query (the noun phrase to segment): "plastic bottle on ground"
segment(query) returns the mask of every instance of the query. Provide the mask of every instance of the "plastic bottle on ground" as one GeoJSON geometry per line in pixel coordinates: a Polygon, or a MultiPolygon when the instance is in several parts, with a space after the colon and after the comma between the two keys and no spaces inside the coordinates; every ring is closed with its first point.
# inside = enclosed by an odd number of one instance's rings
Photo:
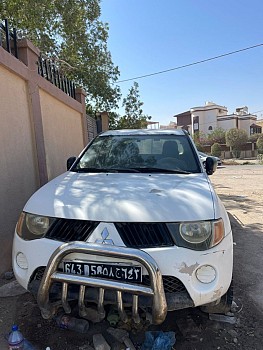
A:
{"type": "Polygon", "coordinates": [[[24,350],[24,338],[22,334],[18,329],[18,327],[17,325],[13,325],[12,327],[12,331],[10,333],[8,337],[9,350],[24,350]]]}
{"type": "Polygon", "coordinates": [[[60,328],[75,331],[81,333],[85,333],[88,331],[89,327],[89,323],[87,320],[75,318],[76,317],[72,317],[66,314],[61,314],[55,318],[57,324],[60,328]]]}

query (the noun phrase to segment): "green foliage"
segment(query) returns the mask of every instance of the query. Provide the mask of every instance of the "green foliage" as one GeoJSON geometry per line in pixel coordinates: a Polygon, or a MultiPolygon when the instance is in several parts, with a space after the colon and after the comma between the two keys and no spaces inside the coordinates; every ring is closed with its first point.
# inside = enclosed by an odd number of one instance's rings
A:
{"type": "Polygon", "coordinates": [[[263,135],[262,135],[258,137],[256,144],[258,151],[259,154],[263,154],[263,135]]]}
{"type": "Polygon", "coordinates": [[[257,142],[258,138],[263,134],[256,133],[255,134],[251,134],[248,138],[248,141],[251,142],[257,142]]]}
{"type": "Polygon", "coordinates": [[[120,97],[120,91],[119,87],[112,83],[117,82],[119,75],[118,67],[113,65],[111,55],[107,48],[108,30],[108,25],[100,21],[100,0],[40,0],[2,0],[0,3],[0,11],[2,19],[7,18],[11,27],[16,27],[18,32],[19,37],[26,37],[30,40],[46,55],[54,60],[64,74],[68,77],[72,79],[79,85],[83,86],[87,93],[87,102],[98,110],[109,110],[116,107],[120,97]]]}
{"type": "Polygon", "coordinates": [[[193,135],[193,139],[196,145],[198,143],[202,148],[203,146],[208,144],[208,140],[206,134],[204,132],[200,131],[199,132],[195,132],[193,135]]]}
{"type": "Polygon", "coordinates": [[[246,131],[242,129],[240,129],[232,128],[226,132],[226,143],[232,150],[235,156],[238,158],[240,157],[240,154],[242,146],[248,141],[248,135],[246,131]]]}
{"type": "Polygon", "coordinates": [[[118,120],[120,119],[120,115],[118,113],[114,112],[110,112],[108,113],[109,119],[109,129],[112,130],[118,129],[118,120]]]}
{"type": "Polygon", "coordinates": [[[214,143],[211,147],[211,155],[213,156],[220,157],[221,155],[221,147],[219,143],[214,143]]]}
{"type": "Polygon", "coordinates": [[[221,129],[220,127],[215,129],[210,133],[208,135],[208,141],[211,143],[209,144],[219,143],[224,144],[226,141],[225,136],[226,132],[222,127],[221,129]]]}
{"type": "Polygon", "coordinates": [[[125,115],[121,117],[117,121],[117,129],[139,129],[147,127],[147,121],[152,118],[144,114],[142,108],[143,104],[140,100],[139,90],[139,86],[137,82],[134,82],[133,86],[130,89],[127,97],[123,99],[123,103],[122,105],[125,109],[125,115]]]}
{"type": "Polygon", "coordinates": [[[226,144],[234,149],[238,149],[248,141],[248,135],[246,131],[242,129],[240,129],[232,128],[226,132],[226,144]]]}
{"type": "Polygon", "coordinates": [[[195,144],[198,151],[203,152],[204,152],[204,148],[202,144],[200,142],[196,141],[195,144]]]}

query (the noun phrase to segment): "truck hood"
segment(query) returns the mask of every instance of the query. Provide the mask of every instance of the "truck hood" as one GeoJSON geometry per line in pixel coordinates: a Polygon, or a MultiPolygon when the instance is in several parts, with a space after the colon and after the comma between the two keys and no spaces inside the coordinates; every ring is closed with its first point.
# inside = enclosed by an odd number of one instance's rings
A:
{"type": "Polygon", "coordinates": [[[185,175],[177,174],[109,173],[84,173],[66,172],[48,183],[37,191],[29,200],[25,206],[24,211],[44,216],[95,221],[112,222],[168,222],[202,220],[215,219],[215,199],[214,191],[206,174],[202,173],[185,175]]]}

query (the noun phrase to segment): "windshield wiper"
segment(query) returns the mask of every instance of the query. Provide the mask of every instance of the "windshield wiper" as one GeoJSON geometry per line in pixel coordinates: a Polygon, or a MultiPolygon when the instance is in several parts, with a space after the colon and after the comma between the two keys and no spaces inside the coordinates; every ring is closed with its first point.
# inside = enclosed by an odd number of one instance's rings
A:
{"type": "Polygon", "coordinates": [[[131,173],[129,172],[135,173],[139,173],[140,171],[134,168],[100,168],[92,167],[89,167],[85,168],[73,169],[71,170],[80,173],[99,173],[103,172],[108,173],[120,173],[118,172],[127,173],[131,173]]]}
{"type": "Polygon", "coordinates": [[[138,168],[132,168],[142,172],[150,172],[163,173],[167,173],[184,174],[191,174],[191,172],[185,171],[181,169],[168,169],[153,167],[140,167],[138,168]]]}
{"type": "Polygon", "coordinates": [[[190,172],[182,170],[183,169],[169,169],[153,167],[148,167],[128,168],[119,168],[115,167],[111,168],[102,168],[92,167],[88,167],[86,168],[72,169],[71,171],[77,172],[80,173],[156,173],[165,173],[186,174],[190,174],[190,172]]]}
{"type": "Polygon", "coordinates": [[[141,172],[138,169],[134,168],[107,168],[108,171],[111,172],[109,171],[118,172],[122,172],[127,173],[125,172],[129,173],[130,172],[137,173],[141,172]]]}

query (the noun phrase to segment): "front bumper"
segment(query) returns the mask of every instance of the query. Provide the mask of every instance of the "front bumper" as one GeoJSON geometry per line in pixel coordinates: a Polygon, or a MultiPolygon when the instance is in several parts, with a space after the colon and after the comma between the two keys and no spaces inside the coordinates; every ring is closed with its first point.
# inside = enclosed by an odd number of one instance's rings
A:
{"type": "Polygon", "coordinates": [[[64,244],[57,249],[50,258],[40,285],[37,298],[38,302],[43,318],[51,318],[56,312],[61,305],[66,313],[70,313],[71,309],[68,300],[68,284],[75,284],[80,285],[78,299],[79,313],[83,318],[88,313],[85,304],[85,297],[86,287],[99,288],[97,303],[98,307],[98,313],[101,319],[105,318],[104,303],[105,289],[112,290],[116,292],[117,305],[119,314],[122,321],[127,322],[127,317],[123,304],[123,292],[132,294],[132,315],[135,322],[139,323],[138,302],[139,295],[148,296],[152,297],[152,324],[160,324],[165,320],[167,312],[167,305],[163,285],[162,276],[157,264],[152,257],[143,251],[130,248],[107,245],[89,244],[82,242],[73,242],[64,244]],[[64,258],[71,253],[79,253],[87,255],[92,255],[129,260],[138,262],[147,270],[150,280],[150,287],[141,285],[98,278],[63,273],[58,271],[59,266],[64,258]],[[62,283],[62,292],[61,303],[51,303],[49,296],[53,281],[62,283]]]}
{"type": "MultiPolygon", "coordinates": [[[[65,253],[68,260],[89,260],[93,262],[118,263],[120,258],[114,254],[124,252],[122,259],[124,263],[138,264],[138,261],[127,252],[135,253],[142,257],[147,257],[145,261],[151,261],[164,281],[165,293],[163,297],[166,301],[168,311],[210,304],[218,301],[227,291],[232,280],[233,248],[232,234],[231,230],[220,244],[206,251],[193,251],[176,246],[164,248],[153,248],[140,250],[117,246],[100,245],[78,242],[84,247],[97,247],[95,251],[90,252],[89,259],[83,250],[65,253]],[[198,281],[196,271],[206,265],[213,266],[216,272],[216,278],[213,282],[205,284],[198,281]],[[184,290],[167,290],[166,277],[179,281],[184,290]],[[114,252],[110,256],[98,253],[105,250],[107,254],[109,250],[114,252]]],[[[61,246],[61,242],[44,238],[39,240],[25,241],[15,234],[13,249],[13,269],[18,282],[25,288],[37,295],[46,266],[52,264],[52,255],[55,251],[60,252],[65,245],[61,246]],[[16,257],[21,251],[28,260],[28,269],[22,269],[17,265],[16,257]],[[36,279],[35,277],[41,269],[42,271],[36,279]]],[[[103,283],[96,288],[87,288],[92,285],[84,283],[85,289],[81,291],[85,301],[98,303],[100,292],[100,288],[104,289],[104,304],[118,304],[117,290],[121,291],[123,305],[129,307],[133,305],[133,294],[137,295],[136,302],[140,308],[152,307],[153,303],[152,293],[139,293],[140,287],[135,294],[133,289],[131,293],[126,293],[126,284],[107,289],[103,283]]],[[[79,286],[82,283],[65,281],[56,282],[53,279],[51,285],[49,285],[50,295],[62,298],[64,283],[68,284],[67,296],[68,300],[78,300],[80,295],[79,286]]],[[[154,290],[151,283],[146,283],[146,291],[154,290]]],[[[65,275],[61,276],[60,271],[50,273],[55,273],[54,277],[65,278],[65,275]]],[[[143,275],[150,275],[144,264],[143,275]]]]}

